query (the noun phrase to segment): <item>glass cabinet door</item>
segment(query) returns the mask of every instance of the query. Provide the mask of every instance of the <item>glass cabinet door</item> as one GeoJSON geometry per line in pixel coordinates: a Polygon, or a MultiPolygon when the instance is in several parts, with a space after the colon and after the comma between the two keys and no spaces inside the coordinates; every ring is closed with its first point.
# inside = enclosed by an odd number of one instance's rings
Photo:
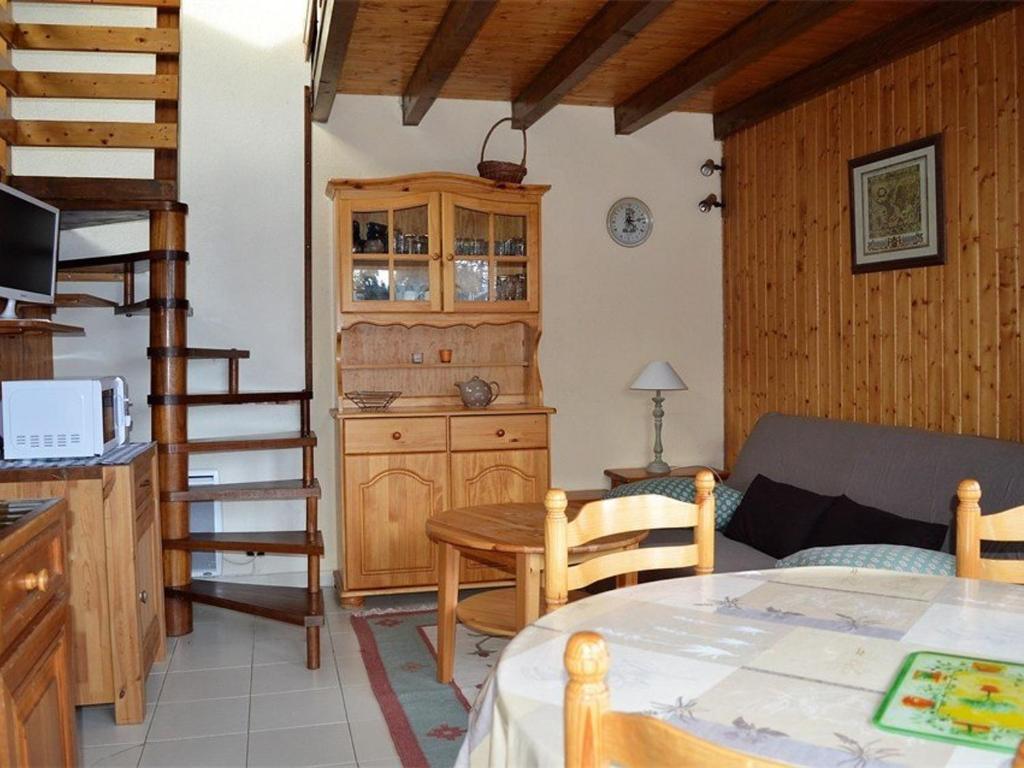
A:
{"type": "Polygon", "coordinates": [[[536,291],[538,252],[537,225],[538,221],[536,205],[523,203],[498,203],[453,194],[445,196],[445,311],[467,312],[486,311],[533,311],[537,308],[536,291]]]}
{"type": "Polygon", "coordinates": [[[343,311],[367,312],[380,311],[439,311],[441,307],[440,226],[439,194],[430,193],[367,201],[345,201],[342,206],[341,227],[338,236],[342,244],[341,285],[343,311]]]}

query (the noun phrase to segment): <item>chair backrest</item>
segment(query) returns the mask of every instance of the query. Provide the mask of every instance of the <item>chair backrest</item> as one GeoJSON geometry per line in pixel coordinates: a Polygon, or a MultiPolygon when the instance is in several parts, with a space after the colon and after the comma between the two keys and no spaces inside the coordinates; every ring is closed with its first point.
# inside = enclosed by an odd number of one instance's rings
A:
{"type": "Polygon", "coordinates": [[[610,711],[609,691],[605,681],[609,663],[606,645],[600,634],[593,632],[579,632],[570,637],[565,650],[564,661],[569,677],[564,699],[565,743],[565,760],[567,768],[603,768],[608,765],[631,766],[672,765],[676,768],[773,768],[782,764],[734,751],[704,740],[653,717],[610,711]]]}
{"type": "Polygon", "coordinates": [[[994,514],[982,515],[980,501],[982,493],[980,485],[975,479],[963,479],[957,489],[958,503],[956,523],[957,547],[956,553],[957,575],[963,577],[1024,584],[1024,560],[985,558],[981,557],[981,541],[1024,542],[1024,505],[994,514]]]}
{"type": "Polygon", "coordinates": [[[658,495],[629,496],[592,502],[583,506],[573,521],[568,521],[565,512],[568,503],[564,491],[553,489],[545,496],[545,605],[548,612],[567,603],[569,592],[604,578],[648,570],[694,566],[697,574],[711,574],[714,563],[714,476],[709,470],[703,470],[695,477],[696,495],[695,503],[688,503],[658,495]],[[569,566],[569,549],[612,535],[661,528],[695,528],[694,543],[686,545],[625,549],[595,555],[569,566]]]}

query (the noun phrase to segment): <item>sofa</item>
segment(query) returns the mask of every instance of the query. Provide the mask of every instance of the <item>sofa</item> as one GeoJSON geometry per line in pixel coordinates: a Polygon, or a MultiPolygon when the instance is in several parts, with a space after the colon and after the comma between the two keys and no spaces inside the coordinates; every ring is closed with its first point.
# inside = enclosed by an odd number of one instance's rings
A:
{"type": "MultiPolygon", "coordinates": [[[[911,518],[951,526],[942,550],[951,553],[955,538],[956,486],[962,478],[973,477],[980,482],[983,493],[981,504],[983,512],[995,512],[1024,504],[1024,443],[834,420],[769,413],[760,418],[743,446],[726,484],[743,493],[758,474],[829,496],[844,494],[860,503],[911,518]]],[[[776,559],[745,544],[727,538],[720,531],[716,533],[715,572],[732,572],[775,567],[776,559]]],[[[679,541],[680,532],[652,532],[647,544],[652,546],[679,541]]],[[[998,545],[1004,556],[1024,558],[1024,544],[998,545]]]]}

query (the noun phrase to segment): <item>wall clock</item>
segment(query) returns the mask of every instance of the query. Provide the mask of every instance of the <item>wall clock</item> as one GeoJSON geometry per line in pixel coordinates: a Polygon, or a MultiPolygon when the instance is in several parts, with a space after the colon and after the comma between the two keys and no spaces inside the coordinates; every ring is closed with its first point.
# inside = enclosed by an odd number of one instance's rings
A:
{"type": "Polygon", "coordinates": [[[649,206],[641,200],[631,197],[625,197],[615,202],[608,211],[606,222],[607,230],[611,238],[618,244],[625,247],[635,247],[645,242],[649,237],[653,229],[653,217],[649,206]]]}

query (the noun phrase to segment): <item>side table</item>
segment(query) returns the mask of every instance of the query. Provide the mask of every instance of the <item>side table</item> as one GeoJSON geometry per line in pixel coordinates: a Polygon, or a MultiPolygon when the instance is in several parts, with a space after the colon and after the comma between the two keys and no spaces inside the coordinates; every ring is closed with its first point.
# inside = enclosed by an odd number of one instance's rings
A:
{"type": "Polygon", "coordinates": [[[704,465],[693,465],[689,466],[674,467],[667,473],[658,474],[649,472],[645,467],[605,469],[603,474],[609,478],[612,490],[620,485],[635,482],[642,480],[664,477],[693,477],[700,471],[704,469],[711,469],[716,475],[716,482],[726,480],[731,475],[728,471],[704,465]]]}

